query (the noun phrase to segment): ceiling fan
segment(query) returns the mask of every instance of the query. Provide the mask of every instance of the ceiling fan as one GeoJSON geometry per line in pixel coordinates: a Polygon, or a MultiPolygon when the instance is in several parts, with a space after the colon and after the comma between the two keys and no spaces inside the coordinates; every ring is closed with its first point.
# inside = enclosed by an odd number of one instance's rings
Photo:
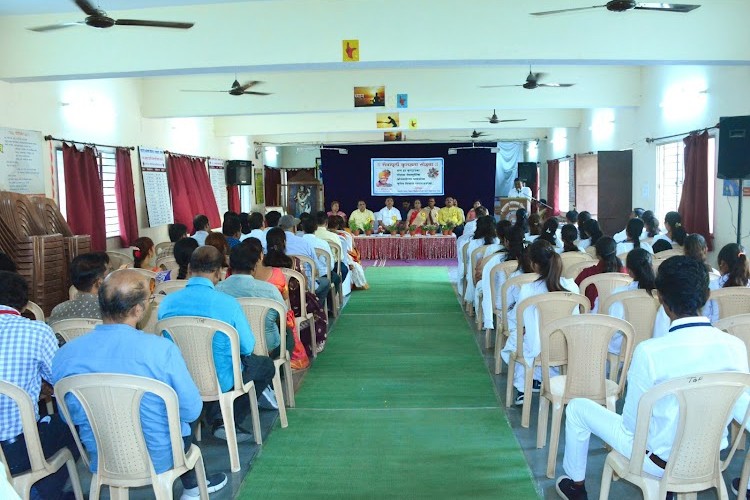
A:
{"type": "Polygon", "coordinates": [[[61,23],[30,28],[29,30],[37,32],[43,32],[61,29],[79,25],[84,25],[96,28],[110,28],[116,25],[121,26],[131,26],[152,27],[182,29],[190,29],[195,23],[158,21],[125,19],[114,19],[108,16],[105,11],[96,8],[91,4],[89,0],[74,0],[76,5],[87,15],[84,21],[61,23]]]}
{"type": "Polygon", "coordinates": [[[491,117],[486,117],[484,120],[474,121],[471,122],[478,123],[482,123],[487,122],[491,124],[495,124],[507,122],[511,122],[526,121],[526,119],[506,119],[500,120],[497,115],[495,110],[493,108],[493,113],[491,117]]]}
{"type": "Polygon", "coordinates": [[[270,93],[254,91],[247,90],[254,86],[264,82],[258,81],[249,81],[241,85],[238,80],[235,79],[230,89],[228,90],[187,90],[183,89],[182,92],[216,92],[227,93],[234,96],[238,96],[247,94],[256,95],[262,95],[260,96],[270,95],[270,93]]]}
{"type": "MultiPolygon", "coordinates": [[[[479,132],[475,130],[470,134],[470,138],[475,139],[485,136],[490,135],[489,133],[483,132],[479,132]]],[[[466,136],[464,135],[460,136],[452,136],[450,137],[459,138],[464,138],[465,140],[466,136]]]]}
{"type": "Polygon", "coordinates": [[[567,12],[587,10],[599,8],[605,8],[610,11],[617,12],[623,12],[629,10],[650,10],[666,12],[670,12],[687,13],[701,6],[699,5],[663,3],[647,3],[637,2],[633,0],[610,0],[605,4],[586,7],[564,9],[531,13],[531,15],[540,16],[567,12]]]}
{"type": "Polygon", "coordinates": [[[523,84],[509,85],[488,85],[480,86],[480,88],[488,88],[511,87],[522,87],[531,90],[540,87],[552,87],[559,88],[570,87],[576,84],[568,83],[539,83],[539,79],[546,75],[545,73],[533,73],[530,68],[530,71],[526,78],[526,80],[523,84]]]}

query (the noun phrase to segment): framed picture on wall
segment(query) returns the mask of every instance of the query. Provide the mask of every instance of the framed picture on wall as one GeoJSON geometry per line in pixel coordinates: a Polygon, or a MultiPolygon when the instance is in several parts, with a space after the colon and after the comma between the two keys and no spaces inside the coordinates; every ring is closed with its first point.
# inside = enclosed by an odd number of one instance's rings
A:
{"type": "Polygon", "coordinates": [[[322,172],[322,162],[321,158],[316,158],[315,161],[315,177],[321,184],[323,183],[322,172]]]}
{"type": "Polygon", "coordinates": [[[311,213],[322,210],[324,201],[322,184],[315,182],[290,182],[280,186],[281,203],[288,214],[298,217],[304,212],[311,213]]]}

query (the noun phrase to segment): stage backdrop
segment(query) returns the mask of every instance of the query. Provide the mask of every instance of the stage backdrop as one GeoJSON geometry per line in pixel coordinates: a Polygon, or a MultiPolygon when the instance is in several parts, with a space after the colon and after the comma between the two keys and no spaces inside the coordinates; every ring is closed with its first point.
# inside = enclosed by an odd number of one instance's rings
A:
{"type": "MultiPolygon", "coordinates": [[[[342,155],[336,150],[321,150],[322,166],[326,210],[330,209],[329,205],[332,200],[340,201],[340,209],[348,214],[356,209],[356,204],[359,199],[364,199],[369,209],[375,212],[381,209],[387,196],[371,196],[371,159],[405,159],[444,158],[444,185],[445,195],[435,195],[437,205],[443,207],[446,195],[458,199],[460,207],[467,213],[475,199],[480,199],[484,206],[494,207],[496,155],[488,149],[461,149],[454,155],[448,155],[448,148],[471,146],[471,144],[402,144],[366,145],[336,145],[331,147],[348,149],[348,154],[342,155]]],[[[412,200],[420,198],[424,207],[430,195],[416,196],[393,196],[397,208],[401,207],[402,200],[412,200]]],[[[497,144],[474,144],[478,146],[493,147],[497,144]]]]}

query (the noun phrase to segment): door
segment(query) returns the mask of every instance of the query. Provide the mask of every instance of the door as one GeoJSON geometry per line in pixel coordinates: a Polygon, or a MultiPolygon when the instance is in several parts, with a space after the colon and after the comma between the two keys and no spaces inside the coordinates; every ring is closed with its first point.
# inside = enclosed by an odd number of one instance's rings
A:
{"type": "Polygon", "coordinates": [[[599,181],[598,208],[598,218],[603,234],[611,235],[621,231],[626,225],[632,210],[632,150],[624,151],[598,151],[598,177],[599,181]]]}
{"type": "Polygon", "coordinates": [[[598,175],[598,163],[596,154],[583,154],[579,155],[575,155],[575,208],[578,212],[587,211],[591,213],[592,218],[598,219],[599,198],[598,193],[599,180],[598,175]]]}

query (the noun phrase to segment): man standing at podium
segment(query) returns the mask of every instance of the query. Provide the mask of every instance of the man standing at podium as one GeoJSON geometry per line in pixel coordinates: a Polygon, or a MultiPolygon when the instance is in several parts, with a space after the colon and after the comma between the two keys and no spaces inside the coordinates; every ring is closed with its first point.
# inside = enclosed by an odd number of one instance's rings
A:
{"type": "Polygon", "coordinates": [[[523,181],[519,178],[514,178],[514,185],[509,192],[507,196],[513,198],[523,198],[532,199],[533,195],[531,190],[529,187],[525,187],[523,181]]]}

